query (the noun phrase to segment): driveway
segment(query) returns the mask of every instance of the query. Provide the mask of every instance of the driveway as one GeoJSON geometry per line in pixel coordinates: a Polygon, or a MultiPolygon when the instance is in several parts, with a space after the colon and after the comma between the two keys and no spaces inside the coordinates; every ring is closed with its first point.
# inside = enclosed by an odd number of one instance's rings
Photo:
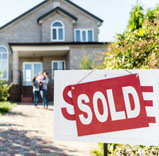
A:
{"type": "Polygon", "coordinates": [[[1,117],[0,118],[0,156],[56,156],[90,156],[90,150],[98,148],[97,144],[95,143],[70,142],[54,142],[53,139],[53,114],[54,110],[53,106],[49,106],[49,109],[44,109],[41,105],[38,109],[33,106],[34,105],[21,103],[15,107],[14,107],[12,111],[5,115],[1,117]]]}

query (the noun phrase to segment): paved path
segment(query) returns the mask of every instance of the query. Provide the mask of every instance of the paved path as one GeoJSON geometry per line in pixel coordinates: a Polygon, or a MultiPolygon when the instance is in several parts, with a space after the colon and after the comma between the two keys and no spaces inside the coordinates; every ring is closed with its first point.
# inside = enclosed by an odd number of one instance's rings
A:
{"type": "Polygon", "coordinates": [[[6,115],[0,117],[0,156],[68,156],[91,156],[90,151],[93,149],[98,148],[96,143],[89,143],[69,142],[54,142],[53,139],[53,106],[50,106],[48,110],[47,109],[43,109],[41,105],[38,109],[31,105],[25,104],[21,104],[14,107],[12,111],[6,115]]]}

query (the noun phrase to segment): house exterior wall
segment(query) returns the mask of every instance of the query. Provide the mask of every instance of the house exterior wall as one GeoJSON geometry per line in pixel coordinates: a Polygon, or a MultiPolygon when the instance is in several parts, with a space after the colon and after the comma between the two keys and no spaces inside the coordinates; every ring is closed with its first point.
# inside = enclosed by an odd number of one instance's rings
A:
{"type": "Polygon", "coordinates": [[[42,25],[42,40],[45,41],[51,41],[50,35],[50,28],[51,24],[54,20],[58,20],[63,22],[65,26],[65,41],[68,42],[74,41],[74,30],[77,29],[92,29],[94,33],[94,41],[97,42],[98,40],[99,29],[98,26],[97,22],[93,19],[91,17],[87,16],[79,10],[74,8],[66,3],[67,2],[61,1],[60,2],[60,7],[69,12],[73,15],[79,19],[77,21],[74,25],[68,17],[62,17],[62,16],[58,14],[51,17],[45,20],[44,18],[44,21],[42,25]]]}
{"type": "Polygon", "coordinates": [[[60,2],[60,7],[66,10],[78,18],[78,19],[77,23],[73,25],[67,17],[62,17],[62,16],[58,14],[50,17],[46,20],[45,19],[42,25],[41,25],[37,23],[37,19],[41,16],[46,13],[50,10],[53,9],[53,0],[50,0],[50,1],[34,11],[29,13],[29,14],[21,19],[0,31],[0,45],[5,45],[7,46],[9,42],[19,42],[17,43],[24,42],[51,42],[51,33],[50,29],[51,23],[55,20],[60,20],[64,23],[66,28],[65,29],[66,31],[65,36],[66,40],[64,41],[74,41],[74,29],[93,29],[94,31],[94,35],[95,41],[98,41],[98,32],[99,34],[98,26],[96,21],[90,17],[89,17],[80,11],[67,4],[63,1],[59,0],[60,2]]]}
{"type": "MultiPolygon", "coordinates": [[[[65,41],[63,42],[70,42],[74,41],[74,30],[77,29],[93,29],[94,33],[94,41],[98,41],[98,35],[99,31],[98,28],[97,21],[87,15],[78,9],[73,7],[62,0],[50,0],[37,9],[31,12],[27,15],[20,19],[15,22],[9,26],[0,31],[0,46],[5,46],[10,54],[11,54],[10,47],[9,49],[8,43],[19,42],[17,43],[38,42],[52,42],[51,39],[51,23],[56,20],[61,20],[64,24],[65,29],[64,33],[65,37],[65,41]],[[50,10],[53,9],[53,3],[59,1],[60,3],[60,7],[66,10],[78,18],[77,23],[73,24],[71,20],[67,17],[60,14],[54,14],[45,20],[43,22],[41,25],[37,23],[37,19],[41,16],[46,13],[50,10]]],[[[9,55],[9,73],[13,72],[12,65],[13,55],[9,55]]],[[[13,75],[9,74],[9,81],[11,81],[12,77],[12,76],[13,75]]]]}
{"type": "MultiPolygon", "coordinates": [[[[40,25],[37,24],[37,18],[45,13],[50,9],[52,9],[52,5],[49,5],[49,3],[47,3],[35,11],[29,13],[28,15],[7,27],[2,30],[0,30],[0,46],[5,46],[7,49],[9,53],[9,77],[8,81],[11,82],[13,77],[13,63],[12,65],[13,59],[13,55],[8,44],[8,43],[19,42],[17,43],[32,42],[41,42],[42,40],[41,30],[40,25]]],[[[14,61],[16,61],[15,59],[14,61]]]]}
{"type": "MultiPolygon", "coordinates": [[[[64,26],[64,42],[74,42],[75,38],[74,39],[75,33],[75,29],[89,29],[93,30],[94,41],[98,43],[98,33],[99,35],[98,21],[84,12],[63,0],[50,0],[45,3],[39,7],[18,19],[6,27],[0,30],[0,46],[5,46],[9,53],[9,82],[13,81],[13,77],[15,81],[17,80],[13,86],[11,92],[11,98],[15,100],[12,101],[19,101],[21,98],[20,94],[24,88],[19,83],[22,82],[23,68],[23,62],[43,62],[43,71],[48,71],[50,80],[50,84],[53,84],[51,69],[51,65],[53,60],[66,60],[66,69],[79,69],[79,65],[80,59],[83,56],[87,53],[94,58],[96,58],[97,54],[104,50],[101,46],[91,46],[81,47],[81,45],[77,46],[67,45],[70,46],[70,51],[64,56],[59,56],[27,57],[21,57],[18,51],[11,51],[10,46],[9,48],[9,43],[35,43],[54,42],[51,39],[51,24],[57,20],[63,22],[64,26]],[[60,2],[60,7],[70,13],[78,19],[74,24],[70,17],[62,13],[54,13],[42,20],[42,23],[40,24],[37,22],[38,18],[47,13],[53,9],[53,2],[60,2]]],[[[53,94],[53,85],[49,87],[49,99],[51,99],[53,94]]],[[[33,93],[29,90],[26,94],[33,93]]],[[[45,51],[44,54],[45,56],[45,51]]]]}
{"type": "Polygon", "coordinates": [[[52,6],[48,3],[46,4],[45,4],[41,7],[35,11],[31,12],[27,15],[21,19],[7,27],[0,31],[0,44],[8,44],[9,42],[13,43],[11,42],[40,42],[42,41],[41,36],[41,28],[39,24],[37,22],[37,18],[50,10],[52,6]]]}
{"type": "Polygon", "coordinates": [[[97,21],[96,21],[91,17],[82,12],[82,11],[78,9],[78,10],[73,7],[70,5],[66,5],[66,4],[64,1],[61,6],[63,6],[61,7],[69,12],[71,12],[71,14],[78,18],[77,23],[74,25],[74,29],[93,29],[94,31],[94,41],[97,42],[98,42],[98,40],[99,30],[97,21]]]}
{"type": "Polygon", "coordinates": [[[98,64],[103,63],[104,58],[103,57],[103,52],[106,52],[107,51],[107,47],[105,46],[102,47],[100,46],[93,45],[91,46],[88,47],[88,46],[79,47],[81,46],[77,47],[78,46],[74,47],[71,47],[70,52],[70,69],[78,69],[76,70],[80,69],[80,68],[79,64],[81,59],[85,56],[90,56],[90,58],[95,62],[93,63],[98,64]],[[102,59],[98,57],[100,57],[101,55],[102,59]]]}

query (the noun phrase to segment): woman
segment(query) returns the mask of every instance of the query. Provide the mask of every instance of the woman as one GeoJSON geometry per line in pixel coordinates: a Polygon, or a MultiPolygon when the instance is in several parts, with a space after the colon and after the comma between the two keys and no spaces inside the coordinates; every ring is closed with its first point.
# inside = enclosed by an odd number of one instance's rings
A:
{"type": "Polygon", "coordinates": [[[39,83],[37,79],[39,78],[36,76],[35,75],[32,81],[33,88],[34,100],[34,106],[37,107],[38,106],[39,92],[39,83]]]}

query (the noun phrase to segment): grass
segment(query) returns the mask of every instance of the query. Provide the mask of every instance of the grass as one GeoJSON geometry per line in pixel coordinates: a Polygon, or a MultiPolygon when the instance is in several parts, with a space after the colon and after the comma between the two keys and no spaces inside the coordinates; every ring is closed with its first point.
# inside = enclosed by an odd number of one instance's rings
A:
{"type": "Polygon", "coordinates": [[[8,101],[0,101],[0,115],[3,115],[9,112],[16,104],[17,103],[13,103],[8,101]]]}

